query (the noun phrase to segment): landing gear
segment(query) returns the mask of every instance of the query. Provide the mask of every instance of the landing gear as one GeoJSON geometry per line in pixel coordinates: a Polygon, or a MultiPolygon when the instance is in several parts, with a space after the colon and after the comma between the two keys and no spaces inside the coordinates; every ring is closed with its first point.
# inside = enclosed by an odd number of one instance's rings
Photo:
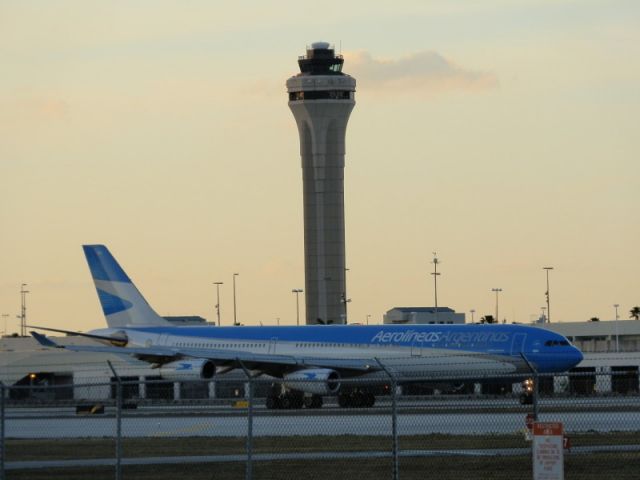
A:
{"type": "Polygon", "coordinates": [[[304,397],[304,406],[309,409],[317,409],[321,408],[323,404],[323,400],[322,396],[318,395],[310,395],[312,396],[308,396],[304,397]]]}
{"type": "Polygon", "coordinates": [[[523,392],[520,395],[519,399],[521,404],[526,405],[533,403],[534,383],[533,379],[527,379],[522,382],[522,388],[523,392]]]}
{"type": "MultiPolygon", "coordinates": [[[[323,405],[323,397],[320,395],[312,395],[294,390],[288,390],[279,384],[274,384],[266,399],[266,407],[269,409],[282,409],[284,410],[305,408],[310,409],[320,409],[323,405]]],[[[374,406],[375,402],[375,395],[370,390],[362,388],[354,388],[350,389],[344,389],[338,394],[337,398],[339,406],[343,408],[369,408],[374,406]]]]}
{"type": "Polygon", "coordinates": [[[266,399],[266,405],[267,409],[275,409],[280,408],[280,402],[278,397],[271,395],[269,395],[266,399]]]}
{"type": "Polygon", "coordinates": [[[280,397],[280,405],[282,409],[299,409],[303,407],[303,403],[304,398],[301,392],[290,391],[280,397]]]}
{"type": "Polygon", "coordinates": [[[520,403],[523,405],[529,405],[533,403],[533,396],[532,394],[522,393],[519,398],[520,403]]]}
{"type": "Polygon", "coordinates": [[[284,390],[278,385],[273,387],[266,399],[266,407],[269,409],[301,409],[303,406],[309,409],[314,409],[321,408],[323,404],[322,396],[318,395],[306,395],[302,392],[291,390],[284,390]]]}
{"type": "Polygon", "coordinates": [[[338,403],[341,408],[369,408],[374,406],[375,402],[375,397],[372,392],[364,389],[359,389],[357,388],[350,391],[341,392],[338,396],[338,403]]]}

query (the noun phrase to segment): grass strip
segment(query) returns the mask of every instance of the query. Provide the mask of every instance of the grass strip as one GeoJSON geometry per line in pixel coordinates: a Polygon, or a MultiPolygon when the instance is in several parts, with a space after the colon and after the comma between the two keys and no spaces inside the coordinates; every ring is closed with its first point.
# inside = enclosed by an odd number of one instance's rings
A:
{"type": "MultiPolygon", "coordinates": [[[[6,441],[6,461],[59,460],[101,458],[113,458],[115,454],[115,440],[111,438],[88,438],[84,439],[41,439],[33,440],[11,439],[6,441]]],[[[124,438],[122,443],[124,457],[188,456],[211,455],[244,454],[246,447],[246,437],[221,438],[207,437],[124,438]]],[[[255,437],[252,450],[256,453],[289,453],[320,452],[329,450],[352,451],[391,451],[391,437],[342,435],[331,436],[255,437]]],[[[459,435],[431,434],[431,435],[399,436],[399,449],[404,450],[505,449],[530,447],[530,442],[526,441],[523,434],[496,435],[459,435]]],[[[602,445],[640,445],[640,432],[594,433],[571,435],[572,447],[602,445]]]]}
{"type": "MultiPolygon", "coordinates": [[[[423,480],[427,478],[436,478],[440,480],[458,480],[462,478],[480,478],[484,480],[530,480],[532,476],[531,467],[531,458],[527,456],[509,457],[453,458],[444,457],[404,458],[400,460],[400,477],[404,480],[423,480]]],[[[326,461],[319,460],[255,462],[253,466],[253,480],[288,480],[292,478],[304,478],[308,480],[334,480],[337,476],[354,480],[387,480],[391,478],[391,459],[350,459],[326,461]]],[[[573,457],[568,456],[565,461],[565,480],[600,480],[604,477],[619,480],[637,479],[637,467],[640,463],[640,454],[622,454],[615,453],[573,457]]],[[[179,477],[191,480],[240,480],[245,478],[245,463],[239,462],[230,464],[132,466],[123,468],[123,478],[141,480],[174,480],[179,477]]],[[[114,468],[94,468],[58,469],[20,471],[11,471],[9,480],[113,480],[114,468]]]]}

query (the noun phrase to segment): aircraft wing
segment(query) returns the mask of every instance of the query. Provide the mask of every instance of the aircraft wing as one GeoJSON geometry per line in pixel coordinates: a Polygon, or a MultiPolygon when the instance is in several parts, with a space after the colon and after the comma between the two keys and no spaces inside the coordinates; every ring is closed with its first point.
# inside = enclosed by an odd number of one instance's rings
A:
{"type": "Polygon", "coordinates": [[[270,372],[276,370],[298,370],[308,368],[329,368],[339,371],[347,376],[355,376],[380,370],[379,365],[375,359],[346,359],[323,357],[300,357],[288,355],[268,354],[242,351],[198,348],[183,348],[158,346],[148,347],[127,347],[88,345],[59,345],[44,335],[31,331],[31,335],[43,346],[54,348],[61,348],[73,351],[118,354],[128,354],[144,361],[163,364],[185,358],[198,358],[210,360],[217,366],[239,367],[244,366],[249,369],[255,369],[270,372]]]}

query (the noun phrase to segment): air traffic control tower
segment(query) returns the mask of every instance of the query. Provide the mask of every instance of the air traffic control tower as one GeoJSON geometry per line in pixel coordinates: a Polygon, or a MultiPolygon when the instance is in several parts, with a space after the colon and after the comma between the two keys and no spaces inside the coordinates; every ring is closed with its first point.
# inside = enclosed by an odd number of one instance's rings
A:
{"type": "Polygon", "coordinates": [[[343,59],[327,42],[317,42],[307,48],[306,55],[298,58],[300,73],[286,81],[290,108],[295,118],[299,132],[303,179],[306,324],[346,322],[345,241],[344,200],[344,174],[345,136],[348,119],[354,106],[355,79],[342,73],[343,59]]]}

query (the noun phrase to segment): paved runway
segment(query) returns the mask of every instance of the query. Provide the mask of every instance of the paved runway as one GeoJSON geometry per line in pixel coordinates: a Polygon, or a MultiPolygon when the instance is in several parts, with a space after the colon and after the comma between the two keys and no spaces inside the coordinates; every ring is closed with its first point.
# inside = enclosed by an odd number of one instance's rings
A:
{"type": "MultiPolygon", "coordinates": [[[[490,410],[494,411],[525,409],[516,398],[497,399],[493,398],[419,398],[404,397],[397,402],[400,413],[407,410],[428,412],[436,410],[453,410],[471,413],[490,410]]],[[[550,399],[543,398],[539,403],[541,408],[553,408],[565,410],[576,410],[617,409],[640,410],[640,396],[623,397],[554,398],[550,399]]],[[[215,415],[232,412],[237,415],[243,415],[246,410],[233,408],[233,401],[219,404],[171,404],[141,405],[135,410],[126,413],[138,415],[202,415],[215,415]]],[[[8,407],[6,413],[7,418],[56,417],[75,416],[75,406],[41,407],[8,407]]],[[[323,408],[319,410],[304,411],[305,413],[325,415],[329,411],[342,415],[355,414],[387,413],[392,403],[385,397],[378,397],[375,408],[363,410],[355,410],[338,408],[335,399],[328,397],[323,408]]],[[[263,399],[259,399],[254,406],[254,412],[301,415],[300,411],[284,411],[270,412],[265,408],[263,399]]],[[[106,411],[112,414],[115,410],[114,406],[107,406],[106,411]]]]}
{"type": "MultiPolygon", "coordinates": [[[[305,415],[302,410],[299,414],[282,416],[258,415],[254,416],[253,431],[255,436],[326,435],[391,435],[391,416],[377,413],[352,415],[336,414],[305,415]]],[[[122,429],[124,437],[179,437],[202,436],[239,437],[247,435],[247,417],[230,415],[187,417],[145,415],[123,418],[122,429]]],[[[478,413],[422,414],[402,414],[398,416],[398,431],[400,435],[415,435],[439,433],[448,434],[475,434],[512,433],[525,428],[525,413],[478,413]]],[[[70,416],[66,418],[7,418],[5,435],[9,438],[72,438],[114,436],[116,426],[114,417],[84,417],[70,416]]],[[[562,421],[567,432],[595,431],[600,432],[640,430],[640,412],[557,412],[540,415],[540,421],[562,421]]]]}

